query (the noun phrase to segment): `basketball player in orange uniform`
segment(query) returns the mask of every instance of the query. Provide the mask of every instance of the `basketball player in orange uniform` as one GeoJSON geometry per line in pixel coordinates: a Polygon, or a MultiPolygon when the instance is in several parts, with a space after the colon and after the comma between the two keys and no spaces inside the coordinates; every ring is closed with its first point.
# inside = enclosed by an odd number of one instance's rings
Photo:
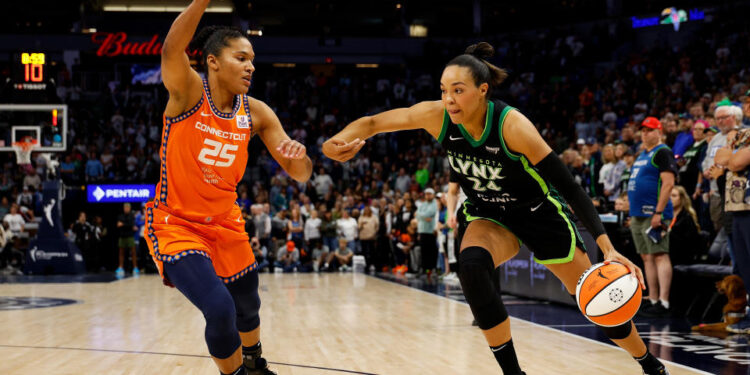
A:
{"type": "Polygon", "coordinates": [[[147,205],[146,236],[150,250],[165,283],[173,285],[201,310],[206,320],[205,337],[209,352],[222,374],[273,374],[261,354],[258,310],[259,306],[257,266],[237,201],[236,186],[244,174],[248,157],[247,147],[252,136],[258,134],[274,158],[291,177],[298,181],[307,181],[311,175],[312,165],[304,146],[288,137],[274,112],[263,102],[246,95],[255,69],[253,63],[255,55],[251,44],[242,31],[229,28],[209,27],[202,30],[192,43],[202,48],[206,80],[192,69],[185,51],[210,0],[194,0],[174,21],[163,45],[161,65],[163,81],[170,95],[164,114],[164,125],[160,152],[161,174],[157,189],[157,197],[147,205]]]}

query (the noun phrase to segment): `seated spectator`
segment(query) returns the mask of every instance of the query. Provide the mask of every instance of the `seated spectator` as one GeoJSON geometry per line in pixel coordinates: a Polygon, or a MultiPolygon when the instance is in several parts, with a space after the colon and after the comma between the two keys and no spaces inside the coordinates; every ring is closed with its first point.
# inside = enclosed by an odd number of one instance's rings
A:
{"type": "Polygon", "coordinates": [[[343,272],[346,272],[351,270],[352,259],[354,254],[348,246],[348,241],[344,238],[340,238],[338,242],[339,245],[337,249],[329,254],[324,270],[330,272],[332,272],[338,269],[343,272]]]}
{"type": "Polygon", "coordinates": [[[280,268],[285,272],[291,272],[295,271],[299,265],[299,260],[300,254],[293,241],[288,241],[285,245],[280,247],[277,251],[275,267],[280,268]]]}
{"type": "Polygon", "coordinates": [[[17,203],[13,203],[10,208],[10,212],[4,216],[3,221],[4,225],[6,223],[11,234],[11,238],[20,236],[20,234],[24,231],[24,227],[25,221],[23,217],[20,213],[20,207],[17,203]]]}
{"type": "Polygon", "coordinates": [[[670,197],[673,205],[674,217],[669,226],[670,246],[669,254],[673,264],[694,264],[699,256],[704,252],[702,241],[699,234],[699,227],[696,214],[691,201],[684,187],[677,185],[672,189],[670,197]]]}
{"type": "Polygon", "coordinates": [[[28,208],[34,208],[34,196],[29,185],[24,185],[23,188],[22,193],[17,196],[16,203],[21,206],[28,208]]]}
{"type": "Polygon", "coordinates": [[[0,200],[0,217],[4,217],[10,210],[10,203],[7,197],[3,196],[0,200]]]}
{"type": "Polygon", "coordinates": [[[39,190],[41,186],[41,181],[42,183],[41,177],[37,173],[36,169],[29,169],[27,174],[24,178],[23,183],[23,188],[30,187],[35,190],[39,190]]]}
{"type": "Polygon", "coordinates": [[[398,273],[405,274],[409,270],[408,266],[408,262],[410,257],[409,255],[412,250],[414,246],[414,238],[413,234],[406,233],[402,233],[396,237],[396,249],[394,252],[394,261],[396,265],[393,269],[393,273],[398,273]]]}
{"type": "Polygon", "coordinates": [[[258,265],[258,272],[263,272],[263,270],[268,268],[269,264],[267,257],[267,248],[261,245],[257,237],[252,237],[250,241],[251,247],[257,263],[258,265]]]}
{"type": "Polygon", "coordinates": [[[323,245],[321,241],[317,241],[312,243],[311,242],[312,254],[312,263],[313,271],[316,272],[322,271],[329,255],[329,249],[327,246],[323,245]]]}

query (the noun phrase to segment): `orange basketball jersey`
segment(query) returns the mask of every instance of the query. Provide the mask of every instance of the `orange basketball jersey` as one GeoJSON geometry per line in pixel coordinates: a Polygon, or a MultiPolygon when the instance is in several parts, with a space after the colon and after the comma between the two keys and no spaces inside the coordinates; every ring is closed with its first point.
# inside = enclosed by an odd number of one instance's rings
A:
{"type": "Polygon", "coordinates": [[[165,117],[160,151],[161,165],[161,177],[156,189],[157,196],[154,200],[153,206],[190,221],[206,224],[224,219],[231,211],[237,198],[236,187],[244,174],[248,157],[247,147],[252,135],[253,127],[247,95],[238,95],[235,99],[235,104],[232,113],[224,113],[219,111],[212,101],[208,83],[204,80],[203,96],[197,105],[178,117],[165,117]]]}

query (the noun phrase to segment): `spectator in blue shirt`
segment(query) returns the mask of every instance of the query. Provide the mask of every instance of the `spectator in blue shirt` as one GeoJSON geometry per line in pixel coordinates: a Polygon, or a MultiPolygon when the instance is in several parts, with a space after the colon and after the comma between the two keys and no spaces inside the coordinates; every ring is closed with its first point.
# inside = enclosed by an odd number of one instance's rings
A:
{"type": "Polygon", "coordinates": [[[90,155],[88,160],[85,165],[85,169],[86,181],[96,181],[101,180],[104,174],[104,170],[102,164],[96,156],[93,151],[90,155]]]}

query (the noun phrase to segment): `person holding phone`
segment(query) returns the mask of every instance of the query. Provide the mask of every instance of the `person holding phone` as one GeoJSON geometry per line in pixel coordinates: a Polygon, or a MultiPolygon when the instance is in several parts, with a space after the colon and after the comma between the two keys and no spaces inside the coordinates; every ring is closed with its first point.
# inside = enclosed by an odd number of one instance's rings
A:
{"type": "Polygon", "coordinates": [[[630,203],[631,231],[636,249],[643,259],[650,304],[646,303],[641,308],[641,315],[651,317],[668,317],[670,313],[669,296],[672,277],[672,266],[669,255],[669,237],[664,235],[664,230],[673,217],[673,209],[670,199],[670,195],[675,182],[677,168],[674,156],[670,148],[662,142],[662,124],[656,117],[646,117],[642,123],[640,130],[643,150],[638,156],[633,165],[628,184],[628,199],[630,203]]]}

